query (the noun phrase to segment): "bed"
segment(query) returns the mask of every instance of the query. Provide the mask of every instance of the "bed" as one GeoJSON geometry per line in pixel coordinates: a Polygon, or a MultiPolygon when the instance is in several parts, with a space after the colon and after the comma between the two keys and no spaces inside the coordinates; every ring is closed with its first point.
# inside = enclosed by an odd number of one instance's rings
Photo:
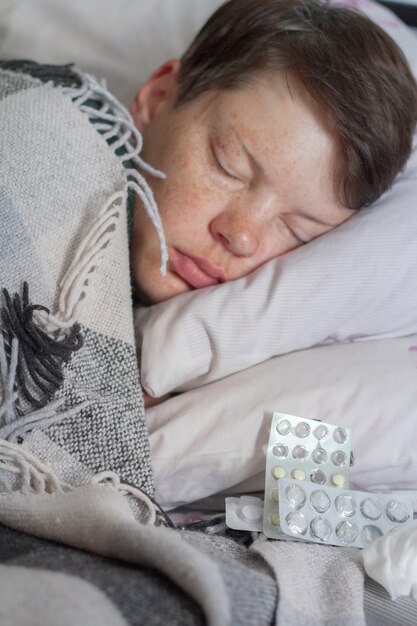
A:
{"type": "MultiPolygon", "coordinates": [[[[102,170],[95,180],[88,166],[76,186],[61,193],[62,215],[57,217],[50,206],[49,226],[35,224],[34,251],[24,267],[30,285],[20,293],[13,282],[20,262],[14,252],[29,245],[27,236],[8,248],[9,236],[1,230],[2,284],[11,294],[2,300],[3,317],[13,326],[13,310],[33,312],[32,304],[55,309],[54,331],[69,340],[53,363],[69,382],[61,393],[58,378],[50,383],[57,412],[67,411],[58,424],[55,414],[36,414],[38,396],[29,385],[32,422],[14,427],[2,416],[0,423],[0,470],[6,471],[0,482],[0,623],[6,626],[96,624],[104,625],[151,624],[273,625],[364,624],[410,626],[417,621],[417,602],[409,596],[392,599],[387,591],[364,573],[358,552],[321,545],[266,541],[263,534],[232,530],[225,525],[224,498],[229,495],[263,494],[268,427],[273,410],[349,425],[354,435],[355,463],[351,470],[352,486],[369,491],[403,491],[417,499],[416,429],[417,303],[411,288],[417,262],[415,246],[416,151],[397,184],[379,205],[380,220],[375,225],[365,211],[353,256],[362,267],[359,289],[357,267],[337,255],[356,223],[313,245],[316,262],[304,251],[265,268],[254,280],[236,282],[214,292],[210,291],[146,309],[131,310],[126,233],[118,227],[127,188],[122,189],[124,170],[112,152],[106,155],[94,129],[94,108],[86,103],[86,93],[103,95],[104,84],[78,75],[68,63],[102,79],[123,105],[128,106],[137,86],[160,62],[179,54],[220,1],[150,0],[146,2],[83,2],[8,0],[0,6],[0,72],[27,76],[18,87],[23,102],[31,89],[38,90],[41,103],[52,96],[47,87],[58,80],[69,98],[90,117],[81,120],[68,105],[61,115],[73,129],[66,148],[77,152],[80,137],[91,136],[91,152],[82,156],[87,164],[100,155],[102,170]],[[143,385],[151,395],[174,394],[171,399],[144,412],[137,386],[136,345],[144,346],[141,373],[143,385]],[[66,230],[69,241],[85,244],[83,262],[66,250],[61,260],[57,234],[66,230]],[[228,342],[238,302],[242,312],[240,342],[228,342]],[[344,320],[323,313],[324,303],[337,299],[344,320]],[[111,252],[101,256],[97,252],[109,248],[100,228],[111,223],[111,252]],[[14,480],[26,475],[27,493],[13,494],[14,480]],[[77,454],[56,461],[63,440],[77,454]],[[288,287],[301,273],[299,292],[289,297],[288,287]],[[83,224],[93,239],[91,254],[79,224],[83,224]],[[282,311],[282,316],[260,318],[263,310],[282,311]],[[404,216],[397,237],[386,238],[397,228],[398,214],[404,216]],[[367,296],[352,313],[358,290],[367,296]],[[78,199],[89,193],[88,215],[78,199]],[[31,59],[40,65],[16,64],[14,60],[31,59]],[[50,287],[60,282],[65,298],[50,287]],[[286,342],[271,344],[270,337],[284,337],[286,342]],[[356,277],[355,287],[345,278],[349,272],[356,277]],[[32,431],[35,416],[43,427],[32,431]],[[76,488],[70,486],[75,475],[81,476],[76,488]],[[73,280],[81,266],[83,281],[73,280]],[[308,301],[299,317],[300,299],[308,301]],[[320,279],[325,264],[327,284],[320,279]],[[294,327],[292,334],[275,330],[294,327]],[[375,262],[367,264],[366,250],[375,262]],[[312,288],[322,296],[315,301],[312,288]]],[[[398,41],[417,75],[417,37],[379,4],[358,0],[353,4],[379,22],[398,41]]],[[[4,415],[11,407],[13,340],[6,341],[2,369],[4,415]]],[[[28,195],[24,223],[30,223],[30,208],[40,202],[40,172],[33,166],[23,173],[28,195]]],[[[21,117],[16,137],[33,131],[33,146],[50,121],[40,107],[37,129],[30,129],[21,117]]],[[[4,184],[0,209],[22,199],[4,184]]],[[[127,125],[124,110],[111,101],[115,122],[127,125]]],[[[9,163],[3,166],[2,181],[20,175],[9,163]]],[[[48,165],[49,182],[60,177],[57,163],[48,165]]],[[[409,8],[400,15],[412,25],[416,10],[409,8]]],[[[8,127],[2,126],[2,155],[6,155],[8,127]]],[[[57,118],[51,144],[61,137],[57,118]]],[[[60,193],[50,182],[51,199],[60,193]]]]}

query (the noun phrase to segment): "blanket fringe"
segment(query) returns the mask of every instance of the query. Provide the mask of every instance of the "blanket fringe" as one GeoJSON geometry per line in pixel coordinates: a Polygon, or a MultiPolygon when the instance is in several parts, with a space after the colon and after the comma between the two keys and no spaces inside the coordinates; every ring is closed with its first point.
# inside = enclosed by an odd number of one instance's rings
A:
{"type": "Polygon", "coordinates": [[[54,336],[48,333],[38,325],[36,314],[49,317],[49,310],[43,306],[30,304],[28,283],[24,283],[22,298],[17,292],[12,298],[7,290],[3,289],[4,305],[0,310],[2,326],[0,330],[0,423],[7,425],[15,421],[17,416],[22,414],[19,410],[19,393],[29,405],[41,409],[63,382],[63,365],[67,363],[73,353],[83,345],[79,325],[73,324],[69,329],[54,336]]]}
{"type": "MultiPolygon", "coordinates": [[[[122,147],[126,153],[117,157],[123,162],[130,161],[149,174],[158,178],[165,178],[165,174],[146,163],[139,155],[142,149],[143,143],[142,135],[136,127],[132,117],[127,109],[108,91],[104,80],[99,83],[94,76],[81,72],[74,68],[72,71],[77,75],[81,83],[81,87],[61,87],[62,92],[70,97],[80,110],[88,116],[89,120],[100,133],[106,141],[114,139],[110,146],[116,154],[122,147]],[[93,107],[87,102],[99,98],[101,102],[99,109],[93,107]]],[[[145,178],[136,168],[127,168],[128,187],[134,190],[141,199],[157,233],[161,254],[160,272],[163,277],[166,273],[166,268],[168,260],[168,252],[161,219],[152,191],[145,178]]]]}
{"type": "MultiPolygon", "coordinates": [[[[78,488],[63,482],[44,464],[25,449],[14,443],[0,439],[0,503],[1,501],[1,492],[12,493],[18,492],[25,495],[30,494],[53,494],[73,491],[78,488]],[[12,489],[10,483],[1,472],[8,472],[20,479],[17,489],[12,489]]],[[[151,499],[142,491],[121,482],[119,476],[113,472],[107,471],[98,473],[92,477],[91,483],[104,488],[114,488],[126,497],[132,497],[147,507],[149,514],[145,525],[155,525],[157,518],[157,511],[151,499]]]]}
{"type": "Polygon", "coordinates": [[[91,482],[97,484],[111,484],[116,489],[126,496],[131,496],[140,502],[146,505],[149,511],[149,517],[147,521],[147,525],[154,525],[157,518],[157,512],[153,503],[146,493],[130,485],[121,483],[118,475],[111,471],[104,471],[97,474],[92,478],[91,482]]]}
{"type": "Polygon", "coordinates": [[[86,297],[90,276],[95,270],[98,263],[103,255],[120,220],[120,209],[126,201],[127,190],[123,190],[114,193],[105,203],[78,247],[77,251],[60,283],[60,293],[58,303],[58,309],[55,315],[47,314],[43,311],[37,311],[37,317],[47,333],[59,329],[63,330],[74,325],[79,317],[80,309],[86,297]]]}
{"type": "Polygon", "coordinates": [[[77,414],[91,403],[91,399],[86,399],[75,406],[60,410],[64,404],[64,398],[50,399],[62,383],[63,379],[62,367],[69,359],[73,351],[81,348],[82,340],[76,325],[62,338],[54,339],[38,328],[31,318],[35,309],[48,313],[47,309],[29,303],[28,286],[25,282],[22,301],[17,293],[12,300],[7,290],[3,291],[6,304],[1,310],[1,315],[4,326],[0,330],[0,438],[20,444],[35,427],[46,427],[77,414]],[[24,412],[21,401],[25,400],[29,406],[35,407],[33,411],[24,412]]]}
{"type": "MultiPolygon", "coordinates": [[[[47,404],[43,407],[27,414],[16,418],[11,422],[0,427],[0,437],[12,442],[21,443],[30,432],[36,427],[46,427],[55,424],[64,419],[72,417],[90,404],[89,400],[82,401],[74,407],[61,411],[57,411],[63,404],[63,399],[59,399],[47,404]]],[[[0,408],[0,413],[2,412],[3,404],[0,408]]]]}
{"type": "MultiPolygon", "coordinates": [[[[10,472],[20,478],[20,482],[18,486],[18,491],[23,494],[60,493],[74,489],[72,486],[61,482],[49,468],[40,461],[36,457],[20,446],[10,441],[0,440],[0,470],[10,472]]],[[[0,475],[1,484],[6,492],[11,493],[13,490],[8,482],[0,475]]]]}

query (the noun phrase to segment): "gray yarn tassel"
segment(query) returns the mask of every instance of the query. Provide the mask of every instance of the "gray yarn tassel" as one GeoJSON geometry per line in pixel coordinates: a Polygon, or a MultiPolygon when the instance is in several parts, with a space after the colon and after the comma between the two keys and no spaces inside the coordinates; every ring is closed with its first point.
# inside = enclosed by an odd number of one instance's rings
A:
{"type": "Polygon", "coordinates": [[[15,386],[29,404],[38,409],[45,405],[61,385],[63,381],[63,367],[69,360],[73,352],[80,349],[83,343],[79,325],[74,323],[65,338],[55,339],[43,331],[37,324],[33,315],[34,311],[41,310],[49,314],[49,310],[42,306],[31,304],[29,300],[29,289],[26,281],[23,285],[23,295],[15,294],[13,299],[7,290],[3,289],[4,305],[0,310],[0,317],[2,325],[1,331],[5,355],[2,360],[4,370],[4,357],[9,362],[15,371],[15,386]],[[18,340],[17,354],[13,347],[13,338],[18,340]]]}

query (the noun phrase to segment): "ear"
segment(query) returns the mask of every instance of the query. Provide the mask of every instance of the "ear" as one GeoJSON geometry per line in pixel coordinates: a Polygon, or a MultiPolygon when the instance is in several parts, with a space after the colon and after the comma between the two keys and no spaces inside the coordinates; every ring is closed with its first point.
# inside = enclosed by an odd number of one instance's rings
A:
{"type": "Polygon", "coordinates": [[[146,83],[140,87],[131,106],[130,110],[136,125],[140,131],[144,131],[163,108],[175,102],[178,86],[178,82],[181,66],[179,59],[172,59],[153,72],[146,83]]]}

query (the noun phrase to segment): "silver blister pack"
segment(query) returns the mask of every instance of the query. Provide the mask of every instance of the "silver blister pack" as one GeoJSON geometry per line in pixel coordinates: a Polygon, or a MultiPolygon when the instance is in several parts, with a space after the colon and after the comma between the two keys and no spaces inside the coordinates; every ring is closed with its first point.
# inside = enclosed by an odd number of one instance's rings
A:
{"type": "Polygon", "coordinates": [[[273,538],[282,538],[279,526],[278,518],[278,495],[277,480],[284,478],[290,478],[302,481],[309,481],[316,485],[329,485],[339,488],[345,488],[349,486],[349,470],[351,451],[351,433],[350,429],[316,420],[299,417],[279,412],[274,412],[271,423],[266,462],[264,505],[264,531],[267,536],[273,538]]]}
{"type": "Polygon", "coordinates": [[[277,482],[279,504],[276,508],[277,521],[283,534],[294,539],[339,546],[366,547],[376,539],[394,529],[402,527],[413,520],[413,507],[411,498],[405,495],[379,494],[321,486],[308,482],[302,482],[291,479],[282,479],[277,482]]]}

